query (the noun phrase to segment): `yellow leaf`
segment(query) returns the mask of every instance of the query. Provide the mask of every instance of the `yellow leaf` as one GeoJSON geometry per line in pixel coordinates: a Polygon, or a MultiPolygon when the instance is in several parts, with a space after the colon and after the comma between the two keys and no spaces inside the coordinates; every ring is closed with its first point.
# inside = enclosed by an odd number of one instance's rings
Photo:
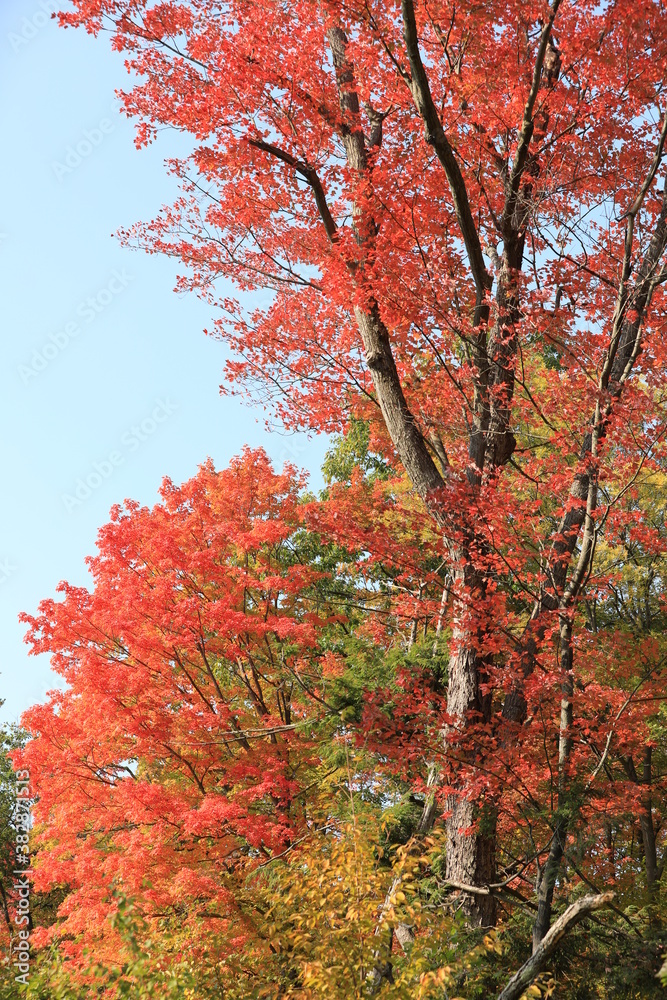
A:
{"type": "Polygon", "coordinates": [[[541,990],[536,984],[532,984],[524,993],[521,998],[521,1000],[530,1000],[530,998],[537,998],[541,997],[541,990]]]}

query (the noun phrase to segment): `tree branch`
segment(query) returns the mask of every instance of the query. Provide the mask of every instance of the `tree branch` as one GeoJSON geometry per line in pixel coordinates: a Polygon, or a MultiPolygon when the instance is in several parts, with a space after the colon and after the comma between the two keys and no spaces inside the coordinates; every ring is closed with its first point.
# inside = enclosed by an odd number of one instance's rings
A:
{"type": "Polygon", "coordinates": [[[554,0],[548,20],[543,30],[533,73],[531,88],[524,110],[522,126],[514,162],[508,184],[509,191],[501,225],[503,232],[508,228],[514,215],[519,187],[525,166],[534,129],[533,113],[539,90],[542,70],[550,41],[552,26],[562,0],[554,0]]]}
{"type": "MultiPolygon", "coordinates": [[[[422,433],[406,400],[393,353],[389,333],[382,319],[378,302],[372,297],[364,305],[355,304],[353,310],[364,348],[365,359],[371,374],[376,395],[387,430],[413,485],[438,522],[442,523],[442,515],[433,500],[433,494],[444,486],[445,481],[432,458],[422,433]]],[[[355,87],[354,68],[347,56],[347,37],[341,27],[333,27],[327,33],[335,69],[341,109],[345,117],[342,133],[348,164],[359,176],[363,176],[368,168],[364,135],[358,126],[359,100],[355,87]]],[[[353,225],[357,242],[362,249],[369,248],[375,234],[375,223],[366,208],[355,201],[353,208],[353,225]]]]}
{"type": "Polygon", "coordinates": [[[323,187],[315,168],[298,160],[292,155],[272,144],[261,140],[248,139],[248,144],[275,157],[294,169],[298,174],[304,178],[313,191],[317,207],[325,227],[329,241],[334,242],[337,235],[337,226],[330,212],[323,187]]]}
{"type": "Polygon", "coordinates": [[[614,893],[608,892],[601,895],[587,896],[570,905],[548,931],[533,954],[515,974],[510,980],[499,995],[497,1000],[517,1000],[540,973],[568,931],[594,911],[608,906],[614,900],[614,893]]]}
{"type": "Polygon", "coordinates": [[[415,105],[423,121],[426,142],[432,146],[445,171],[453,198],[456,215],[468,256],[476,289],[475,327],[488,318],[488,308],[484,304],[485,294],[491,289],[493,281],[484,262],[480,240],[471,211],[464,179],[452,148],[446,135],[432,97],[424,66],[420,54],[413,0],[402,0],[403,31],[411,72],[410,87],[415,105]]]}

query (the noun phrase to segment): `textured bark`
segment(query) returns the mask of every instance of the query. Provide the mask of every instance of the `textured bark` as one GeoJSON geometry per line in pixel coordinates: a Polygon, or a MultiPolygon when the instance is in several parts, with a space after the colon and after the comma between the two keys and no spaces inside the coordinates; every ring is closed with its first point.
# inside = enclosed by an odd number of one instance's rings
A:
{"type": "MultiPolygon", "coordinates": [[[[433,501],[433,494],[444,486],[444,480],[431,456],[425,441],[405,398],[391,347],[389,333],[381,318],[378,303],[370,303],[368,307],[355,306],[354,313],[363,344],[366,361],[371,374],[376,395],[387,430],[403,464],[416,490],[437,517],[437,508],[433,501]]],[[[346,56],[347,39],[341,28],[331,28],[327,35],[336,72],[341,110],[345,117],[342,134],[348,164],[358,175],[363,176],[367,166],[366,140],[360,124],[359,101],[354,86],[354,71],[346,56]]],[[[362,249],[372,240],[375,230],[373,218],[364,217],[360,207],[355,203],[353,210],[354,227],[357,242],[362,249]]]]}
{"type": "MultiPolygon", "coordinates": [[[[494,815],[481,815],[478,806],[466,796],[464,787],[448,796],[446,875],[448,881],[477,886],[487,886],[495,880],[496,864],[496,844],[494,815]],[[483,826],[473,837],[469,832],[480,820],[483,826]]],[[[452,637],[452,651],[449,662],[447,714],[456,721],[456,730],[465,732],[469,720],[488,721],[490,717],[490,698],[480,693],[483,666],[474,647],[475,640],[469,628],[455,624],[452,637]]],[[[489,927],[495,923],[498,903],[493,895],[464,895],[464,908],[473,923],[489,927]]],[[[475,600],[483,600],[483,583],[470,567],[456,573],[455,584],[473,594],[475,600]]],[[[457,751],[472,767],[475,763],[476,753],[474,748],[465,752],[457,751]]],[[[456,610],[456,621],[465,620],[466,609],[462,606],[456,610]]],[[[450,730],[445,737],[450,743],[455,739],[455,734],[450,730]]]]}
{"type": "Polygon", "coordinates": [[[376,394],[388,432],[412,483],[435,517],[442,522],[435,494],[444,486],[445,482],[431,456],[424,439],[406,402],[396,367],[387,330],[380,318],[377,305],[370,312],[355,307],[355,316],[362,339],[367,363],[371,373],[376,394]]]}
{"type": "Polygon", "coordinates": [[[554,890],[565,849],[570,811],[569,792],[567,773],[567,768],[572,748],[571,730],[573,715],[572,700],[573,688],[571,632],[571,622],[565,621],[561,627],[561,667],[563,675],[560,720],[558,774],[558,796],[553,835],[547,860],[541,876],[538,888],[538,909],[533,928],[533,954],[537,952],[550,927],[554,890]]]}
{"type": "MultiPolygon", "coordinates": [[[[470,465],[466,473],[471,487],[479,487],[485,475],[493,475],[509,461],[517,444],[511,429],[511,411],[514,394],[518,330],[521,316],[516,275],[522,269],[526,228],[529,218],[532,181],[523,184],[527,166],[532,177],[540,168],[530,160],[530,146],[534,129],[533,114],[545,64],[548,59],[547,85],[551,87],[557,78],[557,54],[551,42],[551,31],[561,0],[555,0],[542,33],[516,155],[506,179],[506,198],[499,231],[503,241],[502,261],[498,260],[494,316],[491,324],[488,298],[493,282],[483,258],[479,238],[470,210],[464,179],[433,100],[420,53],[413,0],[402,0],[403,29],[410,68],[409,85],[416,108],[424,123],[425,139],[434,149],[445,171],[476,288],[476,304],[471,349],[476,375],[469,445],[470,465]]],[[[474,840],[461,831],[470,830],[477,818],[474,805],[462,795],[451,795],[447,804],[450,815],[448,822],[447,877],[452,881],[478,886],[488,885],[495,880],[495,837],[493,816],[487,816],[488,836],[478,833],[474,840]]],[[[448,713],[463,725],[471,713],[484,717],[485,707],[480,703],[479,687],[483,664],[475,653],[474,635],[465,636],[455,625],[454,650],[449,666],[448,713]]],[[[495,922],[496,900],[492,895],[468,897],[466,907],[472,919],[484,925],[495,922]]],[[[521,722],[526,708],[522,693],[516,690],[506,698],[504,718],[521,722]]]]}
{"type": "Polygon", "coordinates": [[[658,880],[658,868],[656,844],[655,829],[653,821],[651,791],[652,747],[645,747],[642,771],[642,784],[646,790],[642,800],[643,811],[640,817],[640,824],[643,842],[647,885],[649,891],[654,891],[658,880]]]}
{"type": "Polygon", "coordinates": [[[417,109],[424,123],[425,141],[433,147],[444,169],[452,195],[457,221],[465,245],[476,290],[475,327],[488,321],[488,307],[484,300],[492,285],[492,279],[485,265],[480,240],[470,207],[465,182],[452,147],[442,126],[438,112],[433,101],[425,69],[419,50],[419,43],[414,8],[412,0],[402,0],[403,31],[411,74],[408,83],[417,109]]]}
{"type": "Polygon", "coordinates": [[[538,911],[533,925],[532,940],[533,953],[535,953],[549,930],[552,912],[554,890],[560,866],[564,853],[567,834],[567,818],[561,814],[557,817],[550,848],[546,863],[541,875],[538,891],[538,911]]]}

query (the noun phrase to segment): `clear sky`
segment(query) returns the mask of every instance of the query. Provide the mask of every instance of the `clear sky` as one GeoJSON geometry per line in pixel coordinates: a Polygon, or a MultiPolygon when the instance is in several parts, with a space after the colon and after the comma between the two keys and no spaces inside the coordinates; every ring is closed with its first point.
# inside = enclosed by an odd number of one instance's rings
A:
{"type": "Polygon", "coordinates": [[[3,155],[0,159],[0,342],[2,373],[0,454],[4,484],[0,497],[0,694],[5,700],[0,719],[12,721],[56,684],[46,658],[28,657],[18,612],[35,610],[40,599],[53,595],[60,579],[79,585],[89,582],[83,558],[93,552],[97,528],[107,520],[110,505],[129,497],[152,504],[163,476],[182,482],[210,455],[219,469],[246,444],[263,445],[278,466],[288,459],[313,472],[316,486],[326,440],[266,433],[263,413],[219,392],[224,360],[224,346],[202,334],[211,311],[195,298],[173,294],[176,271],[171,261],[123,249],[112,235],[120,227],[151,216],[178,192],[161,163],[178,150],[178,136],[165,132],[155,146],[138,153],[133,145],[133,126],[116,113],[113,90],[127,81],[121,58],[110,51],[107,37],[94,40],[81,31],[61,30],[46,15],[51,0],[0,0],[0,95],[3,155]]]}

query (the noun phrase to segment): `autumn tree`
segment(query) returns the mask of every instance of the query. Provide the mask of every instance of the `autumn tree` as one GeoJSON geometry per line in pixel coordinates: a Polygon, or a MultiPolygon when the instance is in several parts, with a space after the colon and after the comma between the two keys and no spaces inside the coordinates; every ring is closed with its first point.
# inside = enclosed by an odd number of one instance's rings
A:
{"type": "MultiPolygon", "coordinates": [[[[38,865],[35,888],[68,887],[62,927],[42,931],[42,945],[55,933],[70,936],[69,956],[79,954],[89,934],[99,937],[99,962],[114,952],[101,927],[91,927],[89,914],[106,912],[114,886],[131,897],[148,886],[152,909],[170,912],[193,897],[226,928],[235,910],[235,892],[225,885],[224,871],[232,878],[245,857],[279,854],[305,823],[300,792],[312,763],[309,726],[316,723],[319,684],[315,648],[319,618],[307,590],[320,571],[301,564],[288,545],[301,516],[297,508],[299,478],[273,474],[265,457],[245,456],[219,477],[206,465],[195,479],[180,489],[165,483],[163,504],[150,511],[133,506],[113,511],[113,520],[101,534],[99,555],[90,562],[95,591],[64,586],[64,601],[44,602],[37,618],[28,618],[34,651],[47,650],[69,687],[25,715],[32,734],[40,736],[28,744],[21,760],[37,774],[38,812],[47,846],[38,865]],[[299,752],[290,750],[289,733],[304,731],[299,752]],[[270,739],[255,747],[254,733],[270,739]],[[312,714],[300,699],[308,691],[312,714]]],[[[240,926],[231,935],[247,934],[240,926]]]]}
{"type": "MultiPolygon", "coordinates": [[[[443,855],[411,841],[411,822],[399,833],[385,805],[407,795],[408,785],[388,773],[379,785],[373,758],[356,745],[354,721],[363,700],[349,673],[359,671],[352,634],[356,621],[383,612],[384,649],[404,627],[399,596],[395,614],[386,589],[423,560],[424,543],[410,547],[410,510],[403,519],[402,573],[388,552],[339,546],[319,533],[343,502],[332,496],[322,506],[302,493],[303,480],[292,470],[274,473],[264,453],[248,451],[219,474],[208,464],[182,488],[165,481],[161,501],[151,511],[126,501],[99,535],[98,555],[90,560],[92,588],[61,587],[62,599],[43,602],[36,616],[25,616],[33,652],[48,652],[68,687],[24,715],[31,739],[14,761],[32,771],[36,793],[33,874],[35,892],[61,895],[56,919],[40,919],[32,937],[37,953],[29,997],[56,996],[219,996],[326,996],[335,978],[339,996],[365,996],[398,917],[415,937],[422,877],[443,855]],[[378,909],[384,931],[379,948],[378,909]],[[360,555],[364,573],[353,570],[360,555]]],[[[422,976],[435,975],[449,953],[447,981],[464,972],[448,919],[428,920],[429,933],[394,966],[392,997],[409,997],[422,976]]],[[[391,683],[392,664],[370,666],[364,680],[391,683]]],[[[468,961],[487,953],[482,942],[464,951],[468,961]]],[[[365,490],[364,500],[380,515],[380,498],[365,490]]],[[[416,799],[410,810],[417,818],[423,809],[416,799]]],[[[383,644],[380,633],[370,647],[378,652],[383,644]]]]}
{"type": "MultiPolygon", "coordinates": [[[[459,885],[448,879],[441,827],[433,822],[446,794],[432,778],[447,771],[451,752],[440,736],[446,707],[446,652],[452,634],[440,596],[443,541],[407,483],[367,451],[368,433],[359,424],[326,458],[327,486],[319,500],[302,491],[303,482],[291,469],[277,476],[262,452],[247,452],[219,474],[208,464],[182,488],[165,482],[161,502],[152,511],[126,501],[100,533],[91,589],[62,586],[62,599],[43,602],[36,617],[26,616],[32,649],[49,654],[68,686],[24,715],[31,739],[13,760],[34,774],[33,893],[35,926],[30,998],[199,997],[331,996],[359,998],[380,993],[393,1000],[457,990],[470,998],[521,995],[548,963],[574,985],[567,996],[581,1000],[606,967],[609,935],[618,943],[614,974],[622,988],[609,996],[644,997],[659,963],[659,899],[649,893],[650,921],[642,917],[644,857],[631,847],[638,818],[650,823],[661,855],[662,778],[630,795],[622,777],[649,724],[655,762],[661,767],[664,726],[655,700],[634,703],[626,686],[592,679],[580,707],[587,751],[577,750],[586,769],[594,742],[613,734],[597,769],[610,779],[588,774],[565,865],[586,889],[614,886],[625,910],[612,913],[597,937],[576,935],[564,950],[559,935],[609,898],[575,890],[542,950],[527,958],[525,846],[547,828],[544,739],[523,740],[524,769],[504,784],[497,829],[506,878],[492,890],[503,911],[501,936],[476,936],[454,913],[459,885]],[[633,723],[614,730],[607,715],[614,698],[633,723]]],[[[539,981],[549,996],[555,980],[545,972],[539,981]]],[[[606,665],[605,627],[595,633],[606,665]]]]}
{"type": "MultiPolygon", "coordinates": [[[[646,551],[661,544],[656,526],[635,501],[640,485],[664,465],[664,345],[667,214],[665,178],[667,19],[659,1],[455,4],[447,2],[219,2],[215,0],[72,0],[61,22],[111,34],[113,48],[125,52],[132,79],[123,99],[142,146],[168,125],[192,136],[192,156],[169,162],[183,193],[153,221],[123,231],[125,241],[173,256],[184,265],[180,287],[203,294],[216,312],[212,331],[232,345],[226,383],[255,391],[286,426],[341,433],[366,420],[372,452],[407,480],[441,547],[439,577],[431,566],[411,594],[415,620],[447,633],[446,705],[420,764],[434,776],[429,793],[447,818],[446,880],[459,888],[472,923],[492,924],[510,876],[536,885],[533,942],[536,955],[547,936],[564,865],[576,864],[583,882],[600,854],[603,810],[648,818],[655,735],[648,708],[661,693],[662,650],[657,637],[612,627],[596,633],[586,611],[614,582],[594,560],[602,539],[611,550],[633,530],[646,551]],[[217,283],[223,278],[237,285],[236,299],[217,283]]],[[[377,714],[373,731],[387,741],[385,758],[404,736],[377,714]]],[[[275,817],[265,821],[275,847],[288,828],[275,817]]],[[[377,520],[372,543],[388,549],[391,531],[377,520]]],[[[354,509],[341,531],[356,531],[354,509]]]]}

